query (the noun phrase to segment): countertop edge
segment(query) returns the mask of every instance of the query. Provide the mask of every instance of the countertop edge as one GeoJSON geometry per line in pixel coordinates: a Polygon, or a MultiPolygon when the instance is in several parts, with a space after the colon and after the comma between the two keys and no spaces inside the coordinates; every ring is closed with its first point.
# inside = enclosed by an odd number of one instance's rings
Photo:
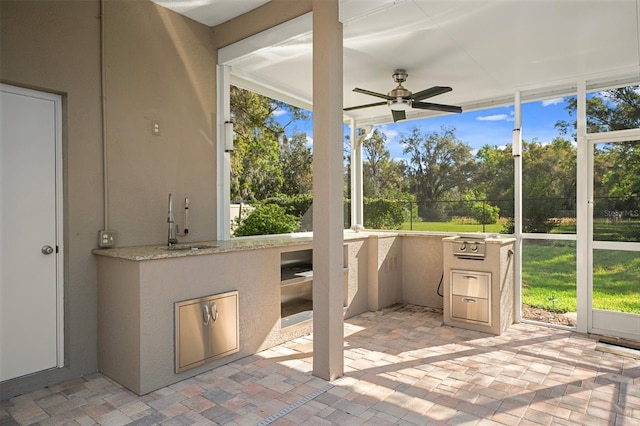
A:
{"type": "MultiPolygon", "coordinates": [[[[301,245],[308,245],[313,243],[312,233],[306,233],[270,236],[263,236],[252,238],[240,238],[223,241],[211,241],[193,242],[177,244],[174,249],[170,250],[165,246],[157,245],[135,246],[108,248],[97,248],[92,250],[93,255],[133,261],[143,261],[206,255],[254,250],[301,245]]],[[[344,242],[354,241],[372,238],[410,237],[441,238],[445,240],[456,238],[456,233],[444,233],[416,231],[367,231],[358,232],[344,231],[344,242]]],[[[493,237],[487,238],[486,242],[493,243],[504,243],[516,240],[512,237],[506,235],[502,237],[493,237]]]]}

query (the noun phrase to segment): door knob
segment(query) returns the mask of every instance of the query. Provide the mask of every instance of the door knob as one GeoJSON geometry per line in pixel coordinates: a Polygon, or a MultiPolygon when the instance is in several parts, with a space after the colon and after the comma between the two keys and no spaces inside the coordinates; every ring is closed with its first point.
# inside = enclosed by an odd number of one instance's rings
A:
{"type": "Polygon", "coordinates": [[[54,250],[51,246],[47,245],[46,245],[41,248],[41,252],[45,255],[49,255],[53,253],[54,251],[54,250]]]}

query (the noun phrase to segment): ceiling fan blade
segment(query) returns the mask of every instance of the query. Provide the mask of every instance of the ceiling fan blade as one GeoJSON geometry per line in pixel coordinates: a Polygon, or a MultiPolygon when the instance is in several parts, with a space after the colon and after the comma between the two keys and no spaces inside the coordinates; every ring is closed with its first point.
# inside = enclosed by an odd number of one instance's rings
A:
{"type": "Polygon", "coordinates": [[[435,86],[412,94],[409,98],[415,101],[418,101],[452,91],[451,87],[435,86]]]}
{"type": "Polygon", "coordinates": [[[406,115],[404,110],[391,110],[393,119],[394,121],[395,122],[406,119],[406,115]]]}
{"type": "Polygon", "coordinates": [[[343,111],[348,111],[365,108],[378,106],[387,105],[387,102],[385,101],[381,102],[380,102],[362,105],[344,108],[343,111]]]}
{"type": "Polygon", "coordinates": [[[432,110],[445,112],[458,113],[462,113],[462,108],[459,106],[444,105],[440,104],[420,102],[413,102],[411,107],[418,109],[432,110]]]}
{"type": "Polygon", "coordinates": [[[388,100],[391,100],[395,98],[389,96],[388,95],[370,91],[368,90],[358,88],[354,88],[353,91],[359,93],[368,95],[388,100]]]}

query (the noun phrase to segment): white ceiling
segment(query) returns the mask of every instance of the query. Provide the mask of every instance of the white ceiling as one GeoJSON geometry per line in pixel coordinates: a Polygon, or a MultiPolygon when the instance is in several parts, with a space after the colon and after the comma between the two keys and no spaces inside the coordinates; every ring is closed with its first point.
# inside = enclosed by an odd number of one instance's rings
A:
{"type": "MultiPolygon", "coordinates": [[[[409,75],[405,87],[414,92],[436,85],[451,86],[453,91],[424,101],[460,105],[466,110],[505,103],[518,89],[531,98],[561,94],[577,81],[640,81],[640,0],[340,0],[340,12],[344,33],[344,107],[376,102],[381,99],[352,92],[354,86],[385,94],[396,86],[391,77],[395,68],[405,68],[409,75]]],[[[274,29],[271,34],[283,33],[285,38],[269,48],[262,47],[252,53],[239,55],[229,62],[233,75],[268,87],[271,94],[283,92],[303,105],[312,100],[311,67],[311,31],[303,26],[292,35],[286,29],[274,29]]],[[[154,0],[158,3],[212,26],[262,4],[265,0],[204,0],[182,1],[154,0]]],[[[346,112],[362,123],[378,123],[390,120],[389,110],[385,106],[346,112]]],[[[434,114],[428,111],[414,110],[408,114],[409,118],[434,114]]]]}
{"type": "Polygon", "coordinates": [[[209,26],[214,26],[227,21],[252,10],[264,4],[269,2],[269,0],[150,0],[156,3],[199,22],[209,26]]]}

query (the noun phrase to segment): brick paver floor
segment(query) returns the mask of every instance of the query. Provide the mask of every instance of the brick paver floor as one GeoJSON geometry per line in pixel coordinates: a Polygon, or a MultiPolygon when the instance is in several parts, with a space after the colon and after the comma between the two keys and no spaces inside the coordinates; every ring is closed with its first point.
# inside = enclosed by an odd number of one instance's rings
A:
{"type": "Polygon", "coordinates": [[[52,425],[203,425],[210,424],[243,425],[510,425],[640,425],[640,361],[635,358],[599,351],[593,338],[570,331],[529,324],[514,324],[507,332],[497,336],[442,325],[442,313],[430,309],[408,305],[398,308],[363,314],[345,321],[345,375],[331,384],[312,376],[312,336],[306,336],[242,359],[140,397],[100,374],[84,377],[0,402],[0,425],[29,424],[52,425]]]}

